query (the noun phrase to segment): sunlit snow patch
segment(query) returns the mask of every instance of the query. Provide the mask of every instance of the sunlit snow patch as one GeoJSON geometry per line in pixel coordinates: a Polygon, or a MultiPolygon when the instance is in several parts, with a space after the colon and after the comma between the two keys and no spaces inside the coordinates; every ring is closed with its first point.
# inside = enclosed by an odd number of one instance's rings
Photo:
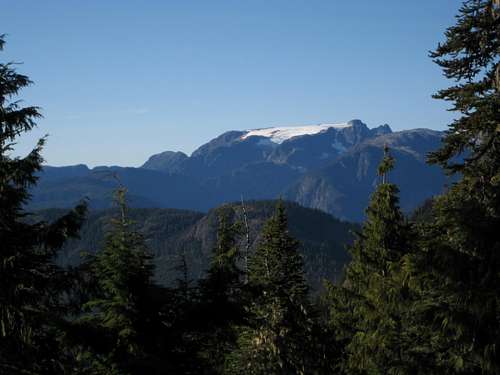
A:
{"type": "Polygon", "coordinates": [[[343,129],[344,128],[351,127],[352,125],[348,123],[343,123],[339,124],[324,124],[304,126],[288,127],[276,127],[260,129],[250,130],[240,138],[245,139],[252,136],[256,136],[265,137],[274,143],[280,144],[289,139],[300,136],[317,134],[325,131],[331,128],[343,129]]]}

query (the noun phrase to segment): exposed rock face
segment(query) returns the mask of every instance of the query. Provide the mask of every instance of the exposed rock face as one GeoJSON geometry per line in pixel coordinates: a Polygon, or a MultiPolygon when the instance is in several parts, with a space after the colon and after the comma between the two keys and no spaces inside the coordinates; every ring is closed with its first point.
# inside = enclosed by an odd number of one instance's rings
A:
{"type": "Polygon", "coordinates": [[[224,202],[246,199],[271,199],[281,196],[309,207],[318,208],[348,220],[362,220],[369,197],[376,183],[376,168],[381,158],[384,145],[390,146],[396,159],[396,167],[390,178],[401,187],[401,208],[410,210],[427,198],[441,192],[447,180],[438,168],[428,166],[425,162],[427,153],[439,147],[443,133],[427,129],[417,129],[394,132],[386,124],[370,130],[360,119],[340,124],[326,124],[291,127],[280,127],[226,132],[200,147],[189,156],[181,152],[168,151],[154,155],[140,168],[99,167],[91,170],[82,165],[62,168],[47,167],[42,174],[40,184],[34,190],[33,207],[68,207],[84,196],[89,196],[96,207],[109,207],[113,181],[102,177],[107,173],[118,173],[130,192],[132,205],[143,207],[171,207],[204,210],[224,202]]]}

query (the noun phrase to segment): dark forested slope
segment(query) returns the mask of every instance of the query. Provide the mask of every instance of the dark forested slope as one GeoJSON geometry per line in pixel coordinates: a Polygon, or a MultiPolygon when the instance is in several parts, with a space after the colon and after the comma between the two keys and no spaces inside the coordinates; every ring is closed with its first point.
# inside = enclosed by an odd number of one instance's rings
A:
{"type": "MultiPolygon", "coordinates": [[[[243,220],[242,204],[229,204],[210,211],[206,214],[192,211],[174,209],[140,208],[130,209],[130,217],[136,224],[136,228],[143,234],[157,266],[156,275],[160,283],[169,284],[181,276],[177,270],[183,253],[186,258],[190,278],[197,279],[202,276],[207,267],[212,248],[215,242],[218,219],[218,210],[223,209],[229,214],[232,220],[243,220]]],[[[315,288],[320,286],[322,277],[335,281],[340,276],[343,268],[349,258],[345,245],[352,241],[352,231],[358,227],[354,224],[341,221],[319,210],[306,208],[294,203],[286,202],[286,206],[291,234],[300,240],[302,253],[304,257],[308,279],[315,288]]],[[[112,209],[91,211],[81,230],[81,240],[70,240],[60,253],[58,260],[62,265],[75,265],[81,263],[81,252],[95,253],[102,248],[104,234],[109,227],[110,218],[117,213],[112,209]]],[[[275,201],[254,201],[245,203],[250,232],[250,246],[253,250],[263,223],[271,216],[275,206],[275,201]]],[[[60,209],[39,210],[36,215],[47,220],[58,217],[66,210],[60,209]]],[[[246,245],[246,235],[242,235],[240,248],[244,249],[246,245]]]]}

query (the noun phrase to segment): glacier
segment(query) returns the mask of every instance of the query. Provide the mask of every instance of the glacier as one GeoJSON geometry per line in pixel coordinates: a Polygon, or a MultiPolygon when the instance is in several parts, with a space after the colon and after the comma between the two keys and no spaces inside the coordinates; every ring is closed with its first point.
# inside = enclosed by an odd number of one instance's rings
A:
{"type": "Polygon", "coordinates": [[[341,129],[351,127],[352,123],[340,123],[338,124],[324,124],[300,126],[274,127],[249,130],[243,135],[241,137],[242,140],[254,136],[264,137],[269,139],[272,143],[280,144],[289,139],[300,136],[317,134],[325,131],[331,128],[341,129]]]}

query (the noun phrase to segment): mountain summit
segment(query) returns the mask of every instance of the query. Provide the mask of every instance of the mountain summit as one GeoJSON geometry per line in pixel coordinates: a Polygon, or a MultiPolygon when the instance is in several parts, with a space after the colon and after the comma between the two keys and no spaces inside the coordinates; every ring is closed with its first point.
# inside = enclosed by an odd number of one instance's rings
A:
{"type": "Polygon", "coordinates": [[[377,182],[375,167],[381,158],[384,145],[390,145],[397,160],[393,176],[394,182],[402,186],[401,205],[403,209],[410,210],[427,198],[442,191],[446,179],[438,168],[425,165],[426,154],[439,146],[443,133],[426,129],[417,129],[395,132],[386,124],[371,129],[359,119],[343,123],[333,123],[299,126],[284,126],[225,132],[200,147],[189,156],[181,152],[166,151],[152,156],[139,168],[100,167],[90,170],[84,166],[55,168],[47,166],[41,175],[40,183],[33,192],[33,206],[37,208],[48,207],[67,207],[86,195],[97,208],[109,206],[113,182],[103,177],[106,171],[119,176],[130,192],[132,205],[140,207],[162,207],[206,210],[221,203],[246,199],[273,199],[280,196],[300,203],[305,206],[321,209],[344,219],[361,221],[369,197],[377,182]]]}
{"type": "Polygon", "coordinates": [[[361,120],[352,120],[346,123],[299,126],[275,127],[241,131],[229,131],[224,133],[203,145],[193,152],[191,157],[179,159],[177,163],[172,163],[170,154],[153,155],[142,167],[169,173],[179,173],[191,176],[202,177],[217,177],[229,173],[235,168],[240,168],[248,164],[262,163],[287,164],[290,168],[302,171],[313,169],[325,165],[357,144],[370,138],[392,132],[388,124],[370,130],[361,120]],[[162,159],[163,163],[157,163],[158,159],[162,159]]]}

